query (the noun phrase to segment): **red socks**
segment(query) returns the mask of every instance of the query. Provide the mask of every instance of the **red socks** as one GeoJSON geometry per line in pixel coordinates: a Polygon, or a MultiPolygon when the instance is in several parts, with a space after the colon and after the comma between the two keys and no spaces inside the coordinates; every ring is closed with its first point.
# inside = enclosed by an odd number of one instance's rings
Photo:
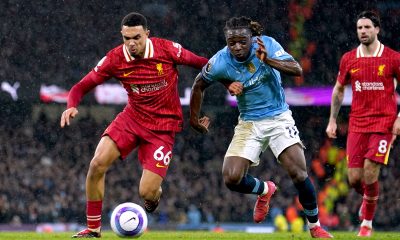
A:
{"type": "Polygon", "coordinates": [[[363,202],[365,207],[364,211],[365,213],[364,219],[370,221],[373,219],[375,212],[379,195],[379,185],[378,181],[375,182],[369,185],[365,184],[365,189],[363,198],[363,202]]]}
{"type": "Polygon", "coordinates": [[[102,201],[103,200],[98,200],[100,201],[87,201],[87,206],[86,210],[87,218],[87,226],[89,230],[98,232],[100,231],[101,223],[102,202],[102,201]]]}

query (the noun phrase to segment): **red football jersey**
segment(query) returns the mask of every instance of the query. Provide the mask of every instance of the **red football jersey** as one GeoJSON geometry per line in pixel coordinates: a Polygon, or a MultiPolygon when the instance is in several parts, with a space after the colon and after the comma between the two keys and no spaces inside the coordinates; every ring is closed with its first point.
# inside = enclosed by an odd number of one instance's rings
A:
{"type": "Polygon", "coordinates": [[[352,100],[350,118],[349,131],[354,132],[382,132],[384,133],[391,132],[394,122],[397,116],[397,104],[395,94],[395,89],[397,82],[400,78],[400,54],[379,42],[379,46],[376,50],[373,56],[367,57],[362,53],[361,45],[357,48],[345,53],[341,59],[339,73],[336,80],[342,85],[351,84],[352,88],[352,100]]]}
{"type": "Polygon", "coordinates": [[[200,57],[185,49],[179,44],[165,39],[155,38],[148,38],[146,44],[146,48],[144,58],[136,59],[132,57],[124,44],[117,47],[108,52],[106,56],[100,60],[96,67],[84,78],[72,89],[74,91],[69,98],[68,103],[68,107],[76,107],[78,104],[82,95],[86,93],[88,89],[100,84],[112,77],[120,81],[123,86],[126,90],[128,95],[128,102],[126,110],[132,113],[132,117],[144,127],[152,130],[171,131],[180,131],[182,128],[182,111],[178,91],[178,76],[177,65],[186,65],[201,69],[208,61],[206,58],[200,57]],[[74,88],[78,88],[77,92],[74,88]]]}

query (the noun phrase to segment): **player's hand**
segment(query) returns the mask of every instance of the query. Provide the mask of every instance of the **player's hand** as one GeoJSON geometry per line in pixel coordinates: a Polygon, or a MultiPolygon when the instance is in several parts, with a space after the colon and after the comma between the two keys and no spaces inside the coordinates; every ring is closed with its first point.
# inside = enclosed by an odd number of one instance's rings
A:
{"type": "Polygon", "coordinates": [[[257,37],[257,43],[259,47],[257,48],[256,53],[257,58],[259,58],[263,63],[267,59],[267,55],[268,55],[264,44],[260,37],[257,37]]]}
{"type": "Polygon", "coordinates": [[[227,86],[229,87],[227,88],[231,96],[237,96],[242,94],[243,90],[243,84],[239,82],[233,82],[227,86]]]}
{"type": "Polygon", "coordinates": [[[210,124],[210,119],[206,116],[205,116],[197,120],[195,120],[191,119],[190,122],[191,127],[198,132],[204,134],[208,132],[208,128],[210,124]]]}
{"type": "Polygon", "coordinates": [[[60,123],[61,128],[63,128],[67,125],[68,127],[70,124],[70,120],[75,117],[78,113],[78,112],[77,108],[73,107],[72,107],[70,108],[69,108],[62,113],[60,123]]]}
{"type": "Polygon", "coordinates": [[[329,138],[337,138],[336,132],[337,128],[337,126],[336,122],[332,121],[331,120],[328,124],[327,129],[326,127],[326,132],[329,138]]]}

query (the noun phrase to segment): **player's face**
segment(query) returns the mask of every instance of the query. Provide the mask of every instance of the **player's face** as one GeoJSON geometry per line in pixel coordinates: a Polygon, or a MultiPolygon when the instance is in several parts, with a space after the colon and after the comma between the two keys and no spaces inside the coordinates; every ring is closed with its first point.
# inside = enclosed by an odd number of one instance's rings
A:
{"type": "Polygon", "coordinates": [[[242,61],[246,60],[248,58],[252,44],[251,39],[251,34],[249,30],[244,28],[244,29],[227,30],[225,34],[226,38],[227,45],[231,53],[237,60],[242,61]]]}
{"type": "Polygon", "coordinates": [[[125,45],[129,51],[131,55],[131,56],[140,58],[144,56],[146,45],[146,41],[149,35],[149,30],[145,29],[141,25],[139,26],[123,26],[121,32],[123,39],[123,41],[125,45]]]}
{"type": "Polygon", "coordinates": [[[357,20],[357,32],[358,38],[361,43],[362,44],[367,45],[367,46],[374,42],[377,38],[377,36],[379,32],[379,27],[375,27],[373,23],[370,19],[364,18],[357,20]]]}

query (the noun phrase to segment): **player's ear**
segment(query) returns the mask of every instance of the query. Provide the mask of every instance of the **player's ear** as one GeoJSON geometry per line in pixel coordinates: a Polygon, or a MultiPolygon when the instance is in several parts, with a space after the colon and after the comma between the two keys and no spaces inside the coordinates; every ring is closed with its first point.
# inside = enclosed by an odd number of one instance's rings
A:
{"type": "Polygon", "coordinates": [[[146,36],[148,37],[150,33],[150,30],[148,28],[146,31],[146,36]]]}

